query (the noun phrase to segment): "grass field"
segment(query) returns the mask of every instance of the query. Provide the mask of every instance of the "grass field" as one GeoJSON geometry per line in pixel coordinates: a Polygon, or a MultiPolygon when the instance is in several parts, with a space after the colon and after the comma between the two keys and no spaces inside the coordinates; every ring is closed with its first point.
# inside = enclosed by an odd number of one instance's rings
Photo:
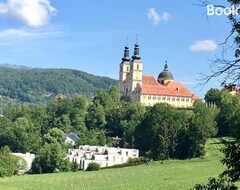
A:
{"type": "Polygon", "coordinates": [[[194,186],[194,184],[199,183],[206,182],[210,176],[217,176],[224,168],[219,161],[221,155],[218,150],[220,145],[213,139],[207,143],[206,149],[207,153],[204,159],[196,159],[180,161],[181,160],[170,160],[162,162],[152,162],[147,165],[136,166],[125,168],[101,170],[94,172],[90,172],[82,171],[74,173],[66,173],[50,174],[34,175],[16,176],[9,178],[0,179],[0,190],[60,190],[93,190],[97,189],[104,190],[110,190],[114,189],[123,190],[175,190],[188,189],[194,186]]]}

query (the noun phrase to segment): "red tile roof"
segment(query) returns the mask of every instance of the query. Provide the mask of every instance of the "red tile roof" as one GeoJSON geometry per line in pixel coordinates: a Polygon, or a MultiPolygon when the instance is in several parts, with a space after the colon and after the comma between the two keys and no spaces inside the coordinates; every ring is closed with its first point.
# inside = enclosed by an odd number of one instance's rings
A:
{"type": "Polygon", "coordinates": [[[192,99],[195,100],[201,100],[201,98],[195,94],[192,94],[192,99]]]}
{"type": "Polygon", "coordinates": [[[153,76],[143,76],[142,79],[142,92],[143,94],[160,95],[179,96],[189,97],[193,97],[197,99],[201,99],[198,96],[194,95],[182,84],[178,82],[172,81],[169,82],[165,85],[163,85],[159,84],[153,76]]]}
{"type": "Polygon", "coordinates": [[[224,92],[229,92],[238,96],[240,96],[240,88],[239,88],[235,85],[231,85],[227,87],[225,87],[222,89],[220,90],[224,92]]]}

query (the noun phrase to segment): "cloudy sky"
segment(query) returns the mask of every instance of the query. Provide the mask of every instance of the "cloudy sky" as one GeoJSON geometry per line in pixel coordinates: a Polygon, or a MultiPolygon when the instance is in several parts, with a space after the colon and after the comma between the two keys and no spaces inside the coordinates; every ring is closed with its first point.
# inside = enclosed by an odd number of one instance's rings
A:
{"type": "MultiPolygon", "coordinates": [[[[49,68],[66,68],[82,70],[93,74],[107,76],[118,79],[119,66],[123,53],[124,46],[128,43],[132,54],[137,34],[140,47],[140,52],[144,66],[144,74],[150,74],[156,76],[162,71],[166,59],[168,61],[169,69],[174,75],[175,80],[182,82],[194,92],[203,97],[205,92],[211,87],[219,87],[219,79],[214,79],[201,90],[201,88],[196,88],[200,72],[208,74],[212,71],[209,69],[210,61],[215,59],[215,56],[221,56],[222,48],[218,44],[223,42],[229,33],[230,29],[226,16],[206,16],[206,8],[193,5],[200,4],[198,0],[179,1],[175,0],[168,1],[158,0],[138,1],[140,0],[70,0],[66,1],[56,0],[0,0],[0,64],[5,63],[32,67],[49,68]]],[[[217,1],[208,1],[213,4],[220,3],[217,1]]]]}

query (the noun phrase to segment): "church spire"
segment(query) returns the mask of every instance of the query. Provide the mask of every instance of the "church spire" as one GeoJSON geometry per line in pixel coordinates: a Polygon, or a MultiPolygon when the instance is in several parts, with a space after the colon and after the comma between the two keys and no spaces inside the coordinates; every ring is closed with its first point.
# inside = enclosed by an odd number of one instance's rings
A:
{"type": "Polygon", "coordinates": [[[168,68],[167,61],[165,61],[164,71],[168,71],[168,68]]]}
{"type": "Polygon", "coordinates": [[[126,45],[124,51],[124,57],[122,59],[123,63],[125,61],[130,61],[129,54],[129,48],[127,44],[126,45]]]}
{"type": "Polygon", "coordinates": [[[135,46],[134,49],[134,55],[132,57],[133,60],[140,60],[141,58],[139,54],[139,49],[138,38],[137,36],[136,43],[134,46],[135,46]]]}

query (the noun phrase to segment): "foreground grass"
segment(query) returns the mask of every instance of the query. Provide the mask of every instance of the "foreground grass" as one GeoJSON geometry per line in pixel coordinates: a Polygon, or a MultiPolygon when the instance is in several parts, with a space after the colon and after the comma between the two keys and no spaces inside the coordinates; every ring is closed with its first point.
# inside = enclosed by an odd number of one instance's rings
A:
{"type": "Polygon", "coordinates": [[[99,189],[110,190],[114,189],[127,190],[162,190],[175,190],[188,189],[194,186],[194,184],[206,182],[210,176],[216,177],[224,168],[219,161],[221,155],[220,155],[218,150],[220,145],[214,140],[210,140],[207,145],[207,153],[205,159],[196,159],[180,161],[181,160],[170,160],[162,162],[154,162],[144,165],[126,168],[112,169],[104,170],[93,172],[86,172],[82,171],[74,173],[65,173],[53,174],[35,175],[15,176],[10,178],[0,179],[0,189],[5,190],[28,190],[32,189],[37,190],[87,190],[99,189]]]}

